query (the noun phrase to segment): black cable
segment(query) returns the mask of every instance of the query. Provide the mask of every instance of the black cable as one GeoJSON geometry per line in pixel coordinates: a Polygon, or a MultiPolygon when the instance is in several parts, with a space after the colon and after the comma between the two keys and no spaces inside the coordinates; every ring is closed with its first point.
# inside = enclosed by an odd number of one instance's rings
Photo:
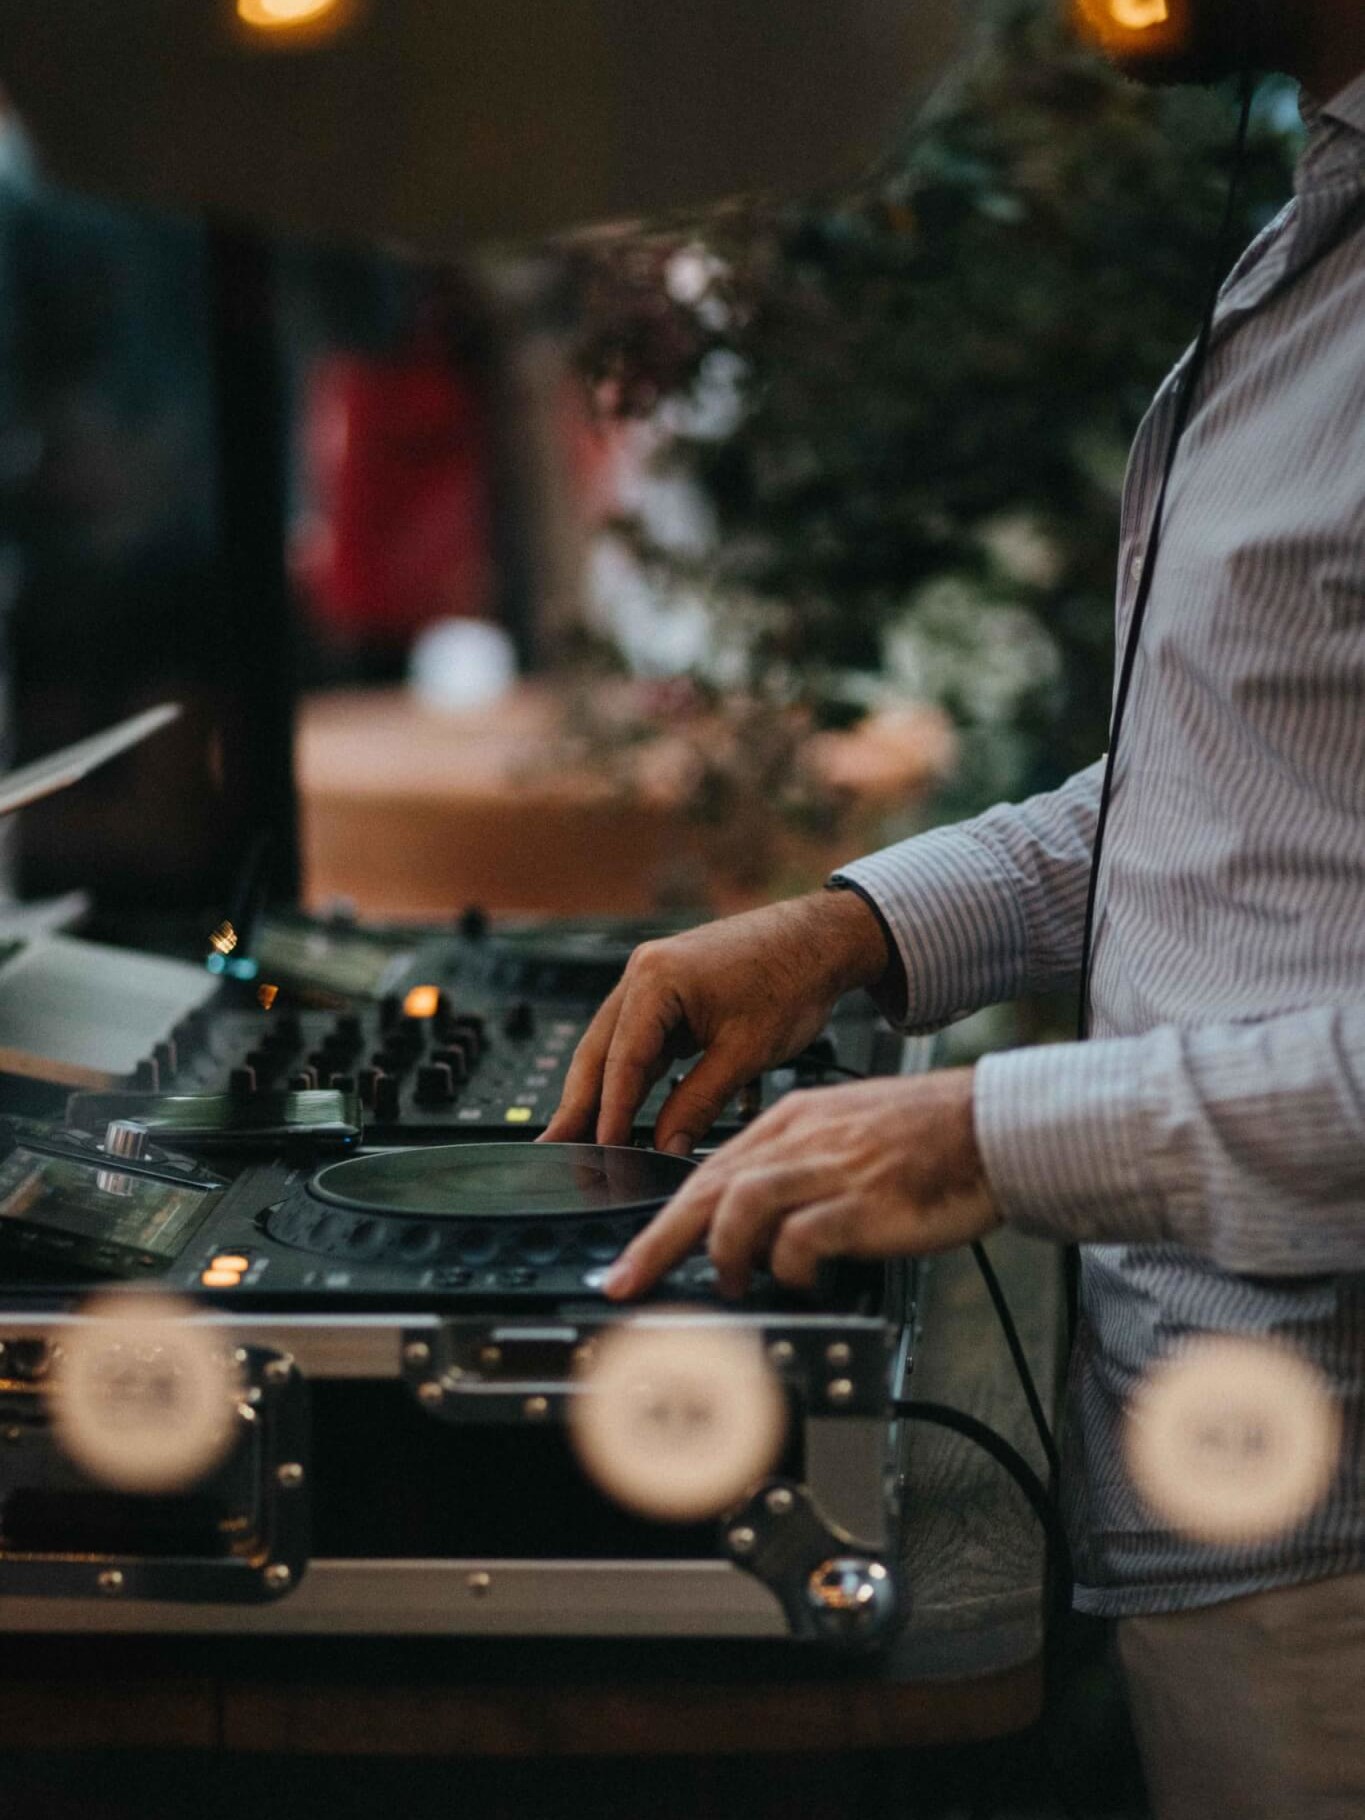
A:
{"type": "Polygon", "coordinates": [[[1060,1620],[1069,1613],[1072,1602],[1074,1578],[1070,1547],[1055,1499],[1034,1470],[1013,1445],[989,1425],[951,1406],[912,1398],[896,1397],[892,1405],[899,1416],[947,1429],[973,1442],[1009,1473],[1029,1503],[1044,1533],[1049,1605],[1054,1619],[1060,1620]]]}
{"type": "MultiPolygon", "coordinates": [[[[995,1311],[1048,1466],[1051,1483],[1054,1487],[1060,1477],[1061,1468],[1058,1450],[1008,1303],[998,1278],[981,1242],[972,1241],[970,1248],[995,1311]]],[[[820,1064],[823,1074],[839,1074],[855,1080],[868,1079],[864,1073],[823,1059],[820,1064]]]]}
{"type": "Polygon", "coordinates": [[[1048,1466],[1051,1484],[1055,1487],[1061,1472],[1059,1453],[1049,1424],[1010,1309],[997,1276],[981,1242],[973,1241],[970,1248],[993,1305],[1048,1466]]]}

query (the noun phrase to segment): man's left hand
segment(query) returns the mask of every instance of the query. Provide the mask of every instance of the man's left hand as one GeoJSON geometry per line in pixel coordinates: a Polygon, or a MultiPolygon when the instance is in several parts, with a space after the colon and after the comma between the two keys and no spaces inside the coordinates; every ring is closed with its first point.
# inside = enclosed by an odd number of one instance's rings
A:
{"type": "Polygon", "coordinates": [[[766,1257],[776,1278],[792,1286],[811,1287],[821,1260],[837,1257],[878,1258],[945,1251],[977,1239],[999,1224],[973,1132],[972,1069],[961,1068],[917,1076],[881,1078],[829,1088],[792,1091],[702,1165],[671,1203],[626,1248],[605,1281],[606,1294],[617,1300],[640,1294],[705,1240],[723,1295],[742,1296],[753,1268],[766,1257]]]}

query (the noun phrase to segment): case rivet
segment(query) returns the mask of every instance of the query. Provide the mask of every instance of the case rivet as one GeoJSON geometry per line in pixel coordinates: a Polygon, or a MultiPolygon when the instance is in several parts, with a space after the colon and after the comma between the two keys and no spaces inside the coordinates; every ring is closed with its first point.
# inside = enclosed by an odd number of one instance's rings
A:
{"type": "Polygon", "coordinates": [[[847,1378],[838,1378],[830,1382],[827,1387],[826,1394],[829,1402],[837,1404],[844,1404],[850,1401],[854,1393],[854,1386],[851,1380],[847,1378]]]}
{"type": "Polygon", "coordinates": [[[292,1571],[286,1563],[273,1563],[265,1568],[263,1578],[265,1585],[273,1592],[281,1592],[287,1589],[292,1582],[292,1571]]]}
{"type": "Polygon", "coordinates": [[[732,1553],[742,1555],[750,1553],[753,1549],[757,1540],[755,1531],[750,1526],[738,1526],[728,1532],[727,1543],[732,1553]]]}
{"type": "Polygon", "coordinates": [[[277,1480],[281,1487],[287,1489],[295,1489],[302,1485],[304,1478],[304,1468],[300,1462],[285,1462],[278,1467],[276,1473],[277,1480]]]}
{"type": "Polygon", "coordinates": [[[100,1573],[97,1579],[97,1585],[100,1592],[110,1596],[116,1596],[123,1593],[125,1582],[123,1573],[118,1570],[107,1570],[100,1573]]]}
{"type": "Polygon", "coordinates": [[[418,1368],[424,1366],[430,1362],[431,1356],[430,1346],[424,1341],[413,1341],[406,1344],[403,1349],[403,1360],[409,1367],[418,1368]]]}
{"type": "Polygon", "coordinates": [[[765,1504],[768,1511],[775,1515],[786,1515],[792,1510],[795,1501],[792,1491],[786,1487],[779,1486],[772,1489],[765,1495],[765,1504]]]}

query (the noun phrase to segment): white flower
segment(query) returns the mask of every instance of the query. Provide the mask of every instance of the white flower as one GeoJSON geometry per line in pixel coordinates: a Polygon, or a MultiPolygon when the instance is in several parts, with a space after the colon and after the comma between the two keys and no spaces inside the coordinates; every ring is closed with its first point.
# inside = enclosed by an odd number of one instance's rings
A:
{"type": "Polygon", "coordinates": [[[978,526],[978,540],[1003,575],[1010,581],[1041,589],[1053,588],[1061,578],[1064,558],[1061,549],[1034,514],[1023,510],[999,514],[978,526]]]}
{"type": "Polygon", "coordinates": [[[725,263],[699,244],[693,243],[676,250],[668,260],[665,271],[665,289],[672,300],[684,305],[697,305],[716,280],[728,271],[725,263]]]}
{"type": "Polygon", "coordinates": [[[887,672],[911,697],[955,706],[966,720],[986,724],[1012,721],[1026,701],[1060,682],[1062,667],[1060,652],[1044,626],[1025,608],[995,599],[967,577],[945,576],[926,584],[912,600],[903,616],[883,635],[883,658],[887,672]]]}

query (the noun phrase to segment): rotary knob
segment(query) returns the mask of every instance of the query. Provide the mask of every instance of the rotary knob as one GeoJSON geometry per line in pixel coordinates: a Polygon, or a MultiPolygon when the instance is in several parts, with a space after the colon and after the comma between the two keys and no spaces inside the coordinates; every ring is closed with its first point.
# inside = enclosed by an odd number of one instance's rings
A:
{"type": "Polygon", "coordinates": [[[451,1067],[443,1062],[421,1065],[417,1070],[415,1095],[419,1102],[430,1104],[445,1104],[455,1099],[455,1085],[451,1067]]]}
{"type": "Polygon", "coordinates": [[[115,1157],[125,1160],[135,1160],[144,1156],[148,1148],[148,1132],[145,1126],[134,1120],[121,1119],[108,1122],[105,1130],[103,1148],[108,1157],[115,1157]]]}

